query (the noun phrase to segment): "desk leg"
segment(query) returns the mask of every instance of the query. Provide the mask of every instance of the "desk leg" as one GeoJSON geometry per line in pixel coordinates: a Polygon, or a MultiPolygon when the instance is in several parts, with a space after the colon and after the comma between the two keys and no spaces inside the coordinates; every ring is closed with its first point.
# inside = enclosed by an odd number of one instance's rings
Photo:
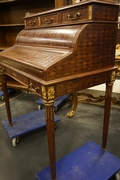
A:
{"type": "Polygon", "coordinates": [[[7,114],[10,127],[11,125],[12,127],[12,121],[11,114],[9,101],[9,97],[8,93],[7,86],[6,76],[4,75],[1,77],[3,78],[2,81],[2,89],[3,87],[4,96],[6,107],[7,114]]]}
{"type": "Polygon", "coordinates": [[[53,103],[55,102],[50,103],[52,102],[48,103],[50,102],[44,102],[46,113],[46,121],[47,135],[48,141],[49,157],[50,161],[51,173],[52,180],[56,180],[56,163],[55,148],[55,138],[54,123],[54,116],[53,103]]]}
{"type": "Polygon", "coordinates": [[[102,150],[105,151],[107,142],[108,130],[109,125],[110,111],[111,105],[112,93],[112,89],[113,83],[108,83],[110,84],[106,84],[106,88],[105,99],[105,105],[104,116],[103,131],[102,147],[102,150]]]}

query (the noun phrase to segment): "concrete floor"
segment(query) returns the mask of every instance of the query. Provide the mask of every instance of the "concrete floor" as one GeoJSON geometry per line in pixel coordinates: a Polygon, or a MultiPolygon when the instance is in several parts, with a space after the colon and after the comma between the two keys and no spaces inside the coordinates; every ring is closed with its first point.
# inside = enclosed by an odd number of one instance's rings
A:
{"type": "MultiPolygon", "coordinates": [[[[33,180],[35,179],[34,175],[38,172],[45,168],[49,165],[49,161],[47,145],[47,141],[46,132],[45,128],[40,129],[26,134],[20,137],[20,142],[16,148],[12,147],[11,141],[2,123],[3,120],[7,119],[6,111],[5,107],[4,102],[0,102],[0,180],[33,180]]],[[[56,156],[57,160],[63,157],[77,148],[81,146],[91,140],[101,146],[102,138],[102,130],[103,114],[104,110],[102,106],[82,103],[78,105],[77,111],[74,116],[75,117],[70,118],[66,115],[71,109],[71,107],[68,107],[68,104],[66,104],[55,114],[61,119],[57,124],[57,128],[55,132],[56,138],[56,156]]],[[[110,120],[109,133],[107,145],[107,150],[114,155],[120,159],[120,108],[111,108],[111,115],[110,120]]],[[[40,98],[36,95],[23,93],[18,93],[10,98],[11,100],[10,104],[11,106],[12,117],[14,117],[31,112],[37,109],[37,104],[34,102],[40,98]]]]}

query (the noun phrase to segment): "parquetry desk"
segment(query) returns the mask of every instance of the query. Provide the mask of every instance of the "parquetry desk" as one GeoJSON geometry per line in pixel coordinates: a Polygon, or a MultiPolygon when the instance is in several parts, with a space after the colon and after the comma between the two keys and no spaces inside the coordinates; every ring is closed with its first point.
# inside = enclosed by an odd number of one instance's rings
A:
{"type": "Polygon", "coordinates": [[[12,128],[12,121],[6,83],[6,75],[8,75],[33,91],[43,98],[46,111],[46,117],[47,131],[49,154],[52,180],[56,179],[55,143],[53,102],[56,98],[65,94],[73,93],[99,84],[106,83],[106,91],[105,106],[103,128],[103,132],[102,149],[105,150],[106,146],[108,130],[111,99],[112,89],[112,85],[115,79],[115,73],[116,69],[114,66],[115,49],[116,43],[117,25],[119,5],[109,2],[93,0],[89,0],[62,8],[30,15],[29,12],[25,18],[24,16],[25,29],[20,32],[17,37],[14,46],[11,47],[0,53],[0,63],[2,66],[2,85],[4,90],[6,106],[10,127],[12,128]]]}

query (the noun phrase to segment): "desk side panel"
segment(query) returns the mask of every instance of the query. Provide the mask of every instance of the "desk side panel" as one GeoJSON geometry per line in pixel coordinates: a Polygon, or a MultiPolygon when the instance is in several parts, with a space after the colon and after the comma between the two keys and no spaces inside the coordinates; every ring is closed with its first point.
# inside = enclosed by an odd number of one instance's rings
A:
{"type": "Polygon", "coordinates": [[[51,80],[55,78],[59,78],[63,76],[64,73],[64,77],[71,75],[80,74],[80,73],[89,72],[95,70],[97,70],[108,67],[113,67],[115,63],[115,52],[116,42],[117,28],[117,24],[108,24],[96,23],[94,24],[89,24],[85,27],[83,31],[81,31],[76,42],[76,47],[71,55],[63,59],[56,64],[48,68],[46,72],[47,76],[47,80],[51,80]]]}

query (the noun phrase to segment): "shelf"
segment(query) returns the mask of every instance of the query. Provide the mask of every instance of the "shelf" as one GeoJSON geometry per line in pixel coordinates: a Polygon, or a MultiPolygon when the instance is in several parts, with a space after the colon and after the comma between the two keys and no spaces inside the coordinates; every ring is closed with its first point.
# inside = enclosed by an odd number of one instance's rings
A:
{"type": "MultiPolygon", "coordinates": [[[[111,177],[117,173],[120,168],[120,159],[114,156],[114,155],[107,151],[104,152],[106,153],[102,153],[102,151],[101,147],[92,141],[90,141],[85,144],[67,155],[62,158],[56,162],[57,180],[82,180],[106,180],[111,179],[111,177]]],[[[51,179],[50,170],[50,166],[37,173],[35,176],[37,179],[38,180],[49,180],[51,179]]]]}
{"type": "Polygon", "coordinates": [[[15,27],[24,26],[24,24],[0,24],[0,27],[15,27]]]}

